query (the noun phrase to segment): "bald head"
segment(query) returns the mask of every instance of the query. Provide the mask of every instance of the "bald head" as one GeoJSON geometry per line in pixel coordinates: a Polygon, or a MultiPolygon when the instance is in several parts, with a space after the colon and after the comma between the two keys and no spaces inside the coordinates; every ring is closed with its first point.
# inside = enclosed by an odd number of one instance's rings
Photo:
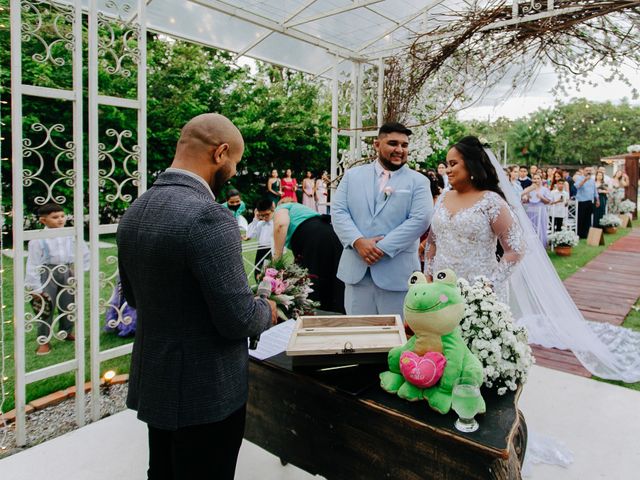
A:
{"type": "Polygon", "coordinates": [[[200,150],[210,150],[219,146],[227,142],[231,151],[238,149],[243,149],[244,143],[241,133],[233,123],[227,118],[222,115],[213,113],[198,115],[192,119],[183,128],[177,146],[177,153],[184,150],[194,153],[200,150]]]}
{"type": "Polygon", "coordinates": [[[240,162],[244,149],[244,143],[241,133],[229,119],[219,114],[208,113],[195,117],[184,126],[177,144],[175,156],[171,166],[177,168],[190,171],[200,176],[210,185],[214,193],[218,192],[224,183],[236,173],[236,166],[240,162]]]}

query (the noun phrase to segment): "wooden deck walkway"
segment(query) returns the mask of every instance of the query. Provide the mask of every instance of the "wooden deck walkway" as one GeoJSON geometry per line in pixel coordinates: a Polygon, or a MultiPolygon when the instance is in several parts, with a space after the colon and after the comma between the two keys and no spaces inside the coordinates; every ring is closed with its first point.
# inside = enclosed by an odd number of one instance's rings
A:
{"type": "MultiPolygon", "coordinates": [[[[613,243],[609,248],[591,261],[581,269],[564,281],[566,288],[585,318],[594,321],[606,322],[620,326],[640,295],[640,228],[634,228],[631,233],[613,243]]],[[[580,363],[571,351],[540,347],[533,345],[533,352],[538,365],[587,377],[592,376],[580,363]]]]}

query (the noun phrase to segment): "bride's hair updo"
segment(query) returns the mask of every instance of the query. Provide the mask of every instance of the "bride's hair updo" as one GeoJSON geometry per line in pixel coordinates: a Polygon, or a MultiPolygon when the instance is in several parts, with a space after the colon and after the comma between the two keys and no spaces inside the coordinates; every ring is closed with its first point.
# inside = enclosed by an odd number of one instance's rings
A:
{"type": "Polygon", "coordinates": [[[464,159],[465,166],[471,177],[471,182],[476,189],[492,191],[499,194],[504,200],[505,196],[499,186],[499,179],[495,169],[486,153],[482,144],[476,136],[466,136],[457,142],[453,147],[461,154],[464,159]]]}

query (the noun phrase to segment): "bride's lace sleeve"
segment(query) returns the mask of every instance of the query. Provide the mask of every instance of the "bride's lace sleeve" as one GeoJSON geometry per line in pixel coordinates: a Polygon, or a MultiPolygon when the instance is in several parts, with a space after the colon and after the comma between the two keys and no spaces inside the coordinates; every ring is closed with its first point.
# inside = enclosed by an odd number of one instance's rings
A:
{"type": "Polygon", "coordinates": [[[429,276],[433,276],[433,264],[434,258],[436,254],[436,236],[434,232],[433,227],[430,227],[426,242],[425,253],[425,275],[429,276]]]}
{"type": "Polygon", "coordinates": [[[490,210],[491,228],[496,235],[504,252],[497,269],[495,273],[495,278],[492,278],[494,285],[501,284],[507,280],[515,267],[525,253],[525,243],[522,230],[515,216],[506,202],[500,198],[496,198],[496,201],[490,210]]]}

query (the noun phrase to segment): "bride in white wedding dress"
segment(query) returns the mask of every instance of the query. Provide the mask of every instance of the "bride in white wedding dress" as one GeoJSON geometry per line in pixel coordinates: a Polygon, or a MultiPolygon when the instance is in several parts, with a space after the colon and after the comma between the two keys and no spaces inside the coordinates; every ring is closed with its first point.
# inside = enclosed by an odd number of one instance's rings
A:
{"type": "MultiPolygon", "coordinates": [[[[487,276],[492,282],[498,298],[507,302],[517,323],[526,327],[529,333],[529,343],[570,350],[592,374],[605,378],[634,382],[640,381],[640,334],[625,328],[585,320],[564,287],[539,240],[516,193],[491,151],[483,146],[476,137],[465,137],[447,153],[447,172],[451,189],[440,196],[436,205],[427,244],[425,274],[451,267],[459,277],[472,281],[477,276],[487,276]],[[500,258],[495,257],[497,242],[505,252],[500,258]]],[[[556,450],[554,455],[541,461],[565,464],[564,452],[556,450]]],[[[530,437],[528,454],[548,445],[539,445],[530,437]]]]}
{"type": "Polygon", "coordinates": [[[464,278],[471,282],[476,277],[482,275],[491,281],[498,297],[503,301],[507,299],[507,281],[526,250],[520,225],[508,205],[498,185],[498,179],[488,158],[481,156],[482,149],[478,140],[473,137],[466,137],[448,152],[447,159],[447,173],[451,188],[440,195],[436,204],[426,248],[426,273],[430,276],[433,272],[448,268],[454,270],[459,278],[464,278]],[[500,259],[496,256],[497,241],[504,252],[500,259]],[[474,139],[478,146],[474,145],[467,138],[474,139]]]}
{"type": "Polygon", "coordinates": [[[427,245],[426,273],[445,267],[452,268],[458,276],[470,280],[481,275],[491,278],[499,298],[507,301],[517,322],[528,329],[530,343],[561,349],[570,349],[591,373],[603,378],[634,382],[640,381],[640,333],[610,324],[586,321],[565,289],[538,238],[515,191],[491,151],[483,147],[476,137],[465,137],[448,152],[447,159],[451,190],[440,196],[437,202],[427,245]],[[496,240],[505,251],[499,261],[495,255],[496,240]]]}

